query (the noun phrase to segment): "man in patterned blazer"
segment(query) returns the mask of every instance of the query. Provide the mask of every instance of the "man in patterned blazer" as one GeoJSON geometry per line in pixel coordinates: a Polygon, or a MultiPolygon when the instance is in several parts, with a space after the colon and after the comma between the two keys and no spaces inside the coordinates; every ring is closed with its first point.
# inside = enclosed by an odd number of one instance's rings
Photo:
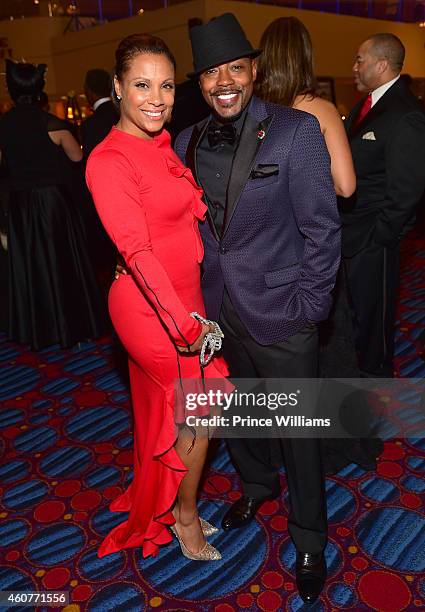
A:
{"type": "MultiPolygon", "coordinates": [[[[331,304],[331,294],[340,260],[340,226],[330,168],[329,156],[316,119],[309,114],[263,102],[252,95],[256,73],[255,58],[261,51],[252,47],[234,16],[228,12],[207,24],[191,28],[194,71],[212,114],[207,119],[183,131],[177,138],[175,149],[180,157],[191,169],[203,189],[208,207],[207,220],[201,228],[205,249],[202,285],[208,317],[219,321],[225,335],[223,349],[232,377],[292,378],[317,376],[318,322],[326,318],[331,304]]],[[[304,601],[312,602],[319,596],[326,577],[326,566],[323,553],[327,537],[324,479],[318,441],[313,439],[284,439],[283,448],[290,502],[288,529],[297,550],[296,572],[298,589],[304,601]]],[[[273,461],[272,440],[234,439],[229,444],[232,457],[241,474],[243,495],[225,515],[222,525],[227,530],[240,527],[252,520],[263,501],[278,496],[280,491],[278,469],[273,461]]]]}

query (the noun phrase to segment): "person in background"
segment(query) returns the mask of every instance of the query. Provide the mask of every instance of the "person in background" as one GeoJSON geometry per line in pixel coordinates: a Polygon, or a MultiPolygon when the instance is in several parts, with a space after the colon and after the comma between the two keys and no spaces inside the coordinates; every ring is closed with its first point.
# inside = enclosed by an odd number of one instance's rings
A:
{"type": "Polygon", "coordinates": [[[7,246],[9,277],[9,316],[8,335],[11,340],[30,344],[36,351],[54,343],[69,347],[82,340],[98,337],[102,333],[104,319],[100,296],[86,249],[85,235],[80,218],[70,194],[69,183],[64,174],[64,162],[79,163],[82,157],[80,146],[61,120],[40,110],[39,103],[44,84],[45,64],[16,63],[6,59],[6,83],[15,107],[0,117],[0,150],[8,185],[7,246]]]}
{"type": "Polygon", "coordinates": [[[51,112],[50,111],[50,105],[48,96],[44,91],[40,93],[40,95],[39,106],[41,110],[47,113],[51,112]]]}
{"type": "Polygon", "coordinates": [[[313,49],[309,32],[300,20],[294,17],[283,17],[275,20],[266,28],[259,42],[263,51],[258,60],[258,71],[255,90],[257,96],[267,101],[305,111],[315,116],[319,122],[331,160],[331,172],[337,196],[350,197],[355,189],[356,181],[350,149],[342,120],[334,104],[329,101],[319,97],[315,93],[316,81],[313,70],[313,49]]]}
{"type": "Polygon", "coordinates": [[[89,70],[86,74],[84,84],[84,91],[88,102],[94,113],[86,119],[81,126],[81,135],[84,159],[87,159],[92,150],[104,139],[119,119],[119,115],[116,108],[111,99],[111,75],[105,70],[97,68],[89,70]]]}
{"type": "MultiPolygon", "coordinates": [[[[91,152],[108,134],[119,119],[119,114],[111,98],[112,83],[110,74],[105,70],[97,68],[88,71],[85,76],[84,89],[87,100],[93,111],[92,115],[83,122],[80,129],[84,160],[86,162],[91,152]]],[[[84,203],[83,216],[87,230],[91,237],[89,246],[91,260],[99,283],[105,296],[109,290],[112,280],[116,257],[116,250],[100,221],[95,209],[91,196],[87,189],[86,182],[82,181],[81,199],[84,203]]]]}
{"type": "Polygon", "coordinates": [[[0,276],[3,282],[3,289],[0,295],[0,330],[3,332],[7,331],[8,325],[8,269],[7,246],[7,222],[9,193],[7,177],[7,172],[5,167],[4,160],[0,160],[0,276]]]}
{"type": "Polygon", "coordinates": [[[399,279],[399,255],[400,241],[413,224],[417,206],[423,195],[425,187],[425,113],[420,103],[406,86],[405,79],[400,78],[405,56],[405,48],[399,38],[389,32],[372,36],[363,42],[358,49],[353,69],[356,86],[365,96],[353,109],[347,119],[346,125],[357,178],[357,188],[353,196],[344,203],[342,210],[343,233],[342,244],[344,263],[347,273],[347,282],[355,313],[356,329],[356,343],[362,375],[366,377],[393,377],[394,335],[396,296],[399,279]]]}
{"type": "Polygon", "coordinates": [[[203,119],[210,113],[209,108],[204,99],[197,83],[193,79],[189,79],[175,86],[176,88],[175,102],[171,121],[168,127],[172,138],[173,143],[176,137],[182,130],[203,119]]]}

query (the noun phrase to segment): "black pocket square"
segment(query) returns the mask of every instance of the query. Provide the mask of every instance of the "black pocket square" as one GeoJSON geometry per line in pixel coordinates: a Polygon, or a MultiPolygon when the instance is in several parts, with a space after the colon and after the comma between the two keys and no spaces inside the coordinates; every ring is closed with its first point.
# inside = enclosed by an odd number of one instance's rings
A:
{"type": "Polygon", "coordinates": [[[279,164],[259,164],[250,172],[250,178],[253,179],[265,178],[273,175],[277,175],[279,172],[279,164]]]}

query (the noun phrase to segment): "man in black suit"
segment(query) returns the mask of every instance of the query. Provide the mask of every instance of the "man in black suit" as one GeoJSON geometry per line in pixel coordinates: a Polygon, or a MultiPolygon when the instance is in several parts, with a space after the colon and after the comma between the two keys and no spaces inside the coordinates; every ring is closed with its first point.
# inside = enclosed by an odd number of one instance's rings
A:
{"type": "MultiPolygon", "coordinates": [[[[103,69],[93,69],[88,71],[85,78],[84,87],[86,98],[93,110],[93,114],[84,121],[81,127],[81,133],[83,152],[85,162],[93,149],[105,138],[111,129],[118,122],[119,114],[111,99],[111,75],[103,69]]],[[[109,290],[116,259],[116,251],[113,244],[107,235],[99,219],[87,188],[85,188],[85,199],[87,203],[84,216],[85,222],[90,238],[90,252],[93,265],[95,269],[99,284],[104,288],[105,294],[109,290]]]]}
{"type": "Polygon", "coordinates": [[[425,115],[419,103],[400,78],[405,52],[403,44],[394,34],[376,34],[365,41],[359,48],[353,68],[357,90],[369,94],[355,106],[347,120],[347,129],[357,177],[357,189],[354,195],[342,205],[343,237],[343,254],[348,284],[356,319],[356,341],[362,374],[366,376],[393,377],[394,330],[396,293],[399,276],[399,243],[414,221],[415,209],[425,189],[425,115]]]}
{"type": "Polygon", "coordinates": [[[87,72],[84,84],[84,89],[87,100],[93,110],[93,114],[82,123],[81,130],[84,158],[87,159],[92,150],[104,139],[111,129],[117,122],[119,118],[118,112],[111,99],[111,77],[109,73],[102,69],[92,69],[87,72]]]}

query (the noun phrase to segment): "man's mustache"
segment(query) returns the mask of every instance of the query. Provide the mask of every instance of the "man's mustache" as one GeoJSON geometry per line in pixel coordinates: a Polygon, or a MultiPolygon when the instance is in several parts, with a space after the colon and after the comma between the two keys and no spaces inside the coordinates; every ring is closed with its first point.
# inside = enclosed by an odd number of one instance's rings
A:
{"type": "Polygon", "coordinates": [[[238,94],[242,92],[242,90],[240,89],[221,89],[223,90],[219,90],[211,92],[210,96],[230,95],[238,94]]]}

